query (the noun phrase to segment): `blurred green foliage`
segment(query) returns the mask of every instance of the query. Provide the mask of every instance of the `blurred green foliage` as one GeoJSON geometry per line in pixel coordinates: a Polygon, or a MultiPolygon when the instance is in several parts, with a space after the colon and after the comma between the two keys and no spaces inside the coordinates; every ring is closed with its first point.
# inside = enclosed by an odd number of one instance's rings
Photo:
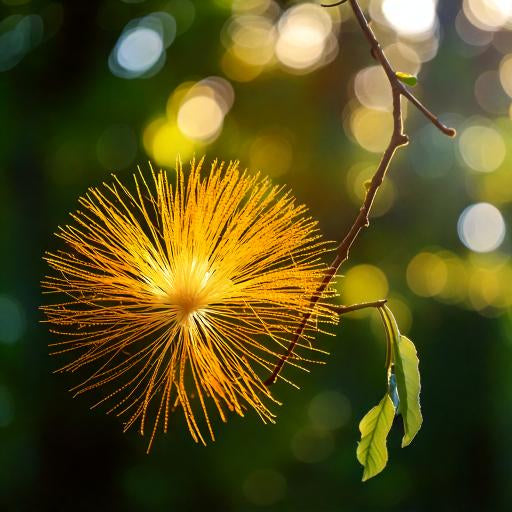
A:
{"type": "Polygon", "coordinates": [[[376,22],[375,28],[386,46],[400,41],[419,55],[433,53],[431,59],[407,60],[419,69],[416,95],[462,134],[458,141],[447,140],[409,107],[406,125],[411,141],[392,164],[389,184],[370,228],[361,235],[340,280],[341,300],[373,300],[388,292],[402,331],[414,340],[421,360],[423,427],[411,447],[400,451],[401,427],[392,429],[387,447],[394,453],[384,473],[362,485],[355,453],[360,417],[381,395],[385,339],[376,312],[344,318],[334,337],[319,337],[318,346],[331,352],[327,365],[315,367],[309,375],[287,371],[301,388],[300,392],[280,383],[275,395],[284,402],[275,425],[263,426],[254,414],[217,426],[218,440],[206,448],[192,443],[180,414],[173,415],[169,435],[159,437],[149,457],[136,430],[123,435],[118,421],[99,410],[88,411],[94,397],[73,398],[66,390],[77,382],[53,373],[59,362],[47,356],[50,337],[37,308],[42,300],[38,283],[46,271],[41,256],[56,245],[52,233],[77,206],[77,197],[115,172],[122,178],[151,161],[171,167],[177,152],[240,160],[243,166],[257,167],[291,187],[299,200],[307,204],[328,239],[338,240],[354,219],[364,182],[379,159],[379,148],[387,136],[385,104],[366,106],[376,75],[368,82],[357,72],[375,65],[346,5],[333,12],[321,59],[309,47],[291,51],[290,19],[281,17],[296,3],[281,1],[258,11],[258,2],[218,0],[79,1],[3,0],[0,4],[0,261],[0,509],[20,511],[167,511],[176,510],[245,511],[395,511],[510,510],[512,503],[512,319],[510,312],[510,240],[507,234],[499,249],[477,255],[465,247],[458,236],[457,221],[466,206],[483,201],[498,207],[507,226],[512,198],[512,128],[510,118],[506,60],[512,52],[509,25],[475,28],[462,13],[461,1],[439,1],[435,25],[425,43],[376,22]],[[233,105],[224,107],[220,130],[192,143],[177,128],[181,107],[194,84],[215,75],[232,85],[233,105]],[[140,77],[126,78],[109,60],[134,19],[144,19],[146,29],[162,22],[160,57],[140,77]],[[235,25],[244,16],[261,16],[258,34],[274,38],[268,53],[244,53],[251,45],[235,25]],[[166,13],[169,17],[145,18],[153,13],[166,13]]]}

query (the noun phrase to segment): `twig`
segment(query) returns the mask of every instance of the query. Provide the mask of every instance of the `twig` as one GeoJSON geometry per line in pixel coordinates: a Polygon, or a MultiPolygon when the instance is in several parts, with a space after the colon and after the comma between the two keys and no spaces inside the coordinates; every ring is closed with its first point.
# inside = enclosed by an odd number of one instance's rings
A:
{"type": "MultiPolygon", "coordinates": [[[[409,139],[403,132],[403,119],[401,103],[402,96],[408,100],[435,126],[444,134],[451,137],[455,136],[455,130],[446,126],[429,110],[425,107],[399,79],[384,53],[359,4],[358,0],[344,0],[331,5],[339,5],[348,1],[361,29],[369,43],[372,54],[384,69],[392,91],[393,109],[393,129],[389,143],[382,156],[379,164],[371,181],[358,214],[336,251],[336,256],[334,260],[326,271],[324,278],[310,302],[312,310],[326,288],[337,273],[341,266],[348,258],[351,247],[362,229],[369,226],[369,215],[377,192],[384,179],[390,163],[397,149],[408,144],[409,139]]],[[[270,376],[264,383],[269,386],[275,383],[284,365],[292,353],[311,317],[311,312],[307,312],[304,316],[291,341],[286,351],[281,357],[270,376]]]]}
{"type": "Polygon", "coordinates": [[[339,6],[347,2],[347,0],[340,0],[338,1],[333,3],[327,4],[323,3],[319,4],[323,7],[334,7],[339,6]]]}
{"type": "Polygon", "coordinates": [[[331,310],[341,315],[355,311],[368,308],[379,308],[386,304],[387,299],[383,299],[375,301],[369,302],[364,302],[347,306],[341,305],[343,306],[331,306],[331,310]]]}

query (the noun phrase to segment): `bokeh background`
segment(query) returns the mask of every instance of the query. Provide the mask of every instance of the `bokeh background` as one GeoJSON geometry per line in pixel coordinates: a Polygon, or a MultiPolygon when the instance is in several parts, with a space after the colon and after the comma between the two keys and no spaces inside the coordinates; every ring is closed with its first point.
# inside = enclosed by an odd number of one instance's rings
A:
{"type": "Polygon", "coordinates": [[[38,284],[45,272],[42,254],[58,245],[52,234],[88,187],[110,179],[111,171],[126,180],[138,165],[147,172],[149,163],[172,170],[178,153],[185,162],[194,155],[240,161],[242,166],[268,174],[278,183],[287,183],[318,220],[327,239],[338,240],[351,223],[391,129],[390,94],[347,5],[323,10],[317,3],[267,0],[121,0],[85,1],[1,0],[0,14],[0,509],[7,511],[396,511],[511,510],[512,504],[512,273],[510,228],[512,193],[512,2],[508,0],[364,0],[386,53],[398,70],[418,75],[417,96],[459,132],[456,140],[445,138],[416,111],[406,106],[406,126],[412,142],[397,155],[375,206],[371,228],[360,236],[340,279],[340,301],[346,303],[388,297],[403,332],[414,340],[420,353],[424,426],[411,447],[400,449],[401,427],[397,421],[389,440],[390,463],[382,474],[363,485],[355,452],[360,418],[384,393],[384,336],[375,313],[358,313],[345,318],[333,337],[318,338],[318,345],[332,353],[325,366],[315,366],[310,374],[291,374],[302,391],[279,384],[274,392],[286,404],[278,409],[278,424],[264,426],[253,413],[216,426],[218,440],[205,448],[192,443],[180,414],[173,415],[171,433],[158,439],[149,457],[136,430],[123,435],[118,420],[90,407],[94,396],[73,399],[67,389],[77,382],[76,376],[52,374],[60,362],[47,354],[50,338],[38,307],[44,301],[38,284]]]}

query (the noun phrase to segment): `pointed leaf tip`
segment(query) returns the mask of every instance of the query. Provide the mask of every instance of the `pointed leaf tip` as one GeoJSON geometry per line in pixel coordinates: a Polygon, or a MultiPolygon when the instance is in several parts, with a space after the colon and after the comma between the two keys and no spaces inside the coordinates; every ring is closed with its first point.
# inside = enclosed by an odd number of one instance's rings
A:
{"type": "Polygon", "coordinates": [[[357,459],[364,466],[362,481],[366,481],[381,472],[387,464],[388,456],[386,441],[393,422],[395,413],[395,409],[392,401],[387,392],[378,405],[373,407],[363,418],[360,423],[359,427],[361,434],[361,440],[358,445],[357,450],[357,459]]]}

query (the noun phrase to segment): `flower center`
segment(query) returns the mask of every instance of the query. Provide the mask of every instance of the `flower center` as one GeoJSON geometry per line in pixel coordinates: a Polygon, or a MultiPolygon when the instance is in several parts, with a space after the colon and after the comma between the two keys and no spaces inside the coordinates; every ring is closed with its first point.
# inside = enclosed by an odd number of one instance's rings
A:
{"type": "Polygon", "coordinates": [[[177,319],[180,323],[185,324],[189,322],[192,318],[208,305],[208,284],[211,274],[207,269],[207,262],[199,262],[194,258],[189,261],[182,262],[182,265],[177,266],[174,282],[171,290],[169,296],[170,303],[177,308],[177,319]]]}

